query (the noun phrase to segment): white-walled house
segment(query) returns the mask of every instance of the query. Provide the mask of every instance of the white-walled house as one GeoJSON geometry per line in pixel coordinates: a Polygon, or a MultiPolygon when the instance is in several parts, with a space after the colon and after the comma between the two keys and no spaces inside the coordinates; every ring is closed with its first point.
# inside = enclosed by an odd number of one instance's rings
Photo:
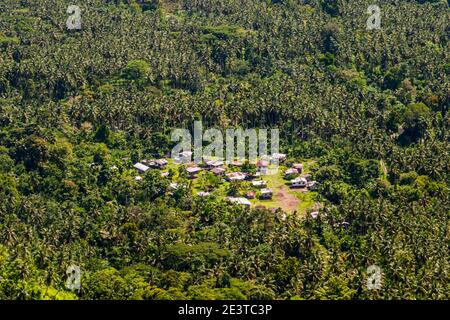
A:
{"type": "Polygon", "coordinates": [[[187,167],[186,170],[190,177],[195,177],[198,173],[202,171],[203,170],[199,167],[193,166],[195,167],[187,167]]]}
{"type": "Polygon", "coordinates": [[[280,153],[274,153],[273,155],[272,153],[271,159],[274,160],[278,160],[280,162],[284,162],[282,161],[286,160],[287,156],[286,154],[280,153]]]}
{"type": "Polygon", "coordinates": [[[233,197],[229,197],[225,199],[232,203],[234,203],[246,206],[248,207],[251,206],[251,202],[247,199],[246,198],[242,198],[238,197],[238,198],[233,197]]]}
{"type": "Polygon", "coordinates": [[[307,186],[308,189],[312,191],[317,190],[318,186],[317,182],[315,181],[308,181],[306,186],[307,186]]]}
{"type": "Polygon", "coordinates": [[[267,188],[265,188],[261,190],[260,197],[258,198],[263,199],[271,199],[273,197],[273,193],[271,189],[267,188]]]}
{"type": "Polygon", "coordinates": [[[227,174],[226,173],[226,177],[228,181],[241,181],[245,180],[246,176],[244,173],[240,172],[232,172],[227,174]]]}
{"type": "Polygon", "coordinates": [[[219,168],[215,168],[211,169],[211,171],[214,175],[219,176],[223,176],[225,174],[226,170],[223,168],[217,167],[219,168]]]}
{"type": "Polygon", "coordinates": [[[291,188],[302,188],[306,187],[307,183],[307,181],[306,179],[302,177],[298,177],[298,178],[291,180],[291,188]]]}
{"type": "Polygon", "coordinates": [[[150,167],[157,168],[161,169],[162,168],[168,164],[168,161],[164,159],[159,159],[157,160],[152,160],[148,162],[148,164],[150,167]]]}
{"type": "Polygon", "coordinates": [[[293,168],[290,168],[288,169],[283,173],[287,176],[288,175],[298,174],[298,173],[297,169],[293,168]]]}
{"type": "Polygon", "coordinates": [[[140,173],[144,173],[148,171],[151,168],[139,162],[133,165],[135,166],[132,166],[140,172],[140,173]]]}
{"type": "Polygon", "coordinates": [[[252,181],[253,188],[254,187],[258,188],[262,188],[266,186],[267,186],[267,181],[261,180],[254,180],[256,181],[252,181]]]}
{"type": "Polygon", "coordinates": [[[206,166],[210,168],[216,168],[220,167],[224,165],[224,162],[219,160],[210,160],[205,162],[206,166]]]}

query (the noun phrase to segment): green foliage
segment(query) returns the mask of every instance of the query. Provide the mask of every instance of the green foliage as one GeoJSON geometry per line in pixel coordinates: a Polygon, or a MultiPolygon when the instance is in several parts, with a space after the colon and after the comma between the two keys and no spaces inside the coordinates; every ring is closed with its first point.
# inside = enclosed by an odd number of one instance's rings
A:
{"type": "Polygon", "coordinates": [[[146,61],[138,60],[131,60],[123,70],[122,73],[122,77],[127,80],[132,81],[133,81],[140,84],[144,84],[147,82],[149,73],[150,71],[150,66],[146,61]]]}
{"type": "Polygon", "coordinates": [[[199,268],[212,267],[217,263],[226,258],[229,254],[228,250],[220,249],[217,243],[204,242],[202,243],[192,245],[182,244],[175,244],[167,248],[167,254],[166,263],[172,268],[180,270],[198,270],[199,268]]]}
{"type": "Polygon", "coordinates": [[[10,156],[6,147],[0,147],[0,172],[10,172],[12,169],[14,165],[14,161],[13,160],[10,156]]]}
{"type": "Polygon", "coordinates": [[[416,103],[408,105],[406,109],[404,117],[404,130],[403,134],[399,138],[400,142],[407,145],[408,144],[417,142],[425,135],[430,119],[430,109],[423,103],[416,103]]]}
{"type": "Polygon", "coordinates": [[[88,276],[83,282],[83,288],[84,296],[88,299],[115,300],[126,299],[130,293],[127,283],[117,270],[113,268],[109,268],[103,270],[97,271],[88,276]]]}
{"type": "Polygon", "coordinates": [[[238,26],[222,25],[218,26],[206,26],[202,28],[202,30],[204,34],[203,39],[210,39],[225,40],[245,35],[246,31],[242,28],[238,26]]]}
{"type": "Polygon", "coordinates": [[[405,173],[401,174],[399,180],[399,184],[404,185],[411,185],[414,183],[418,176],[416,172],[408,172],[410,173],[405,173]]]}
{"type": "MultiPolygon", "coordinates": [[[[69,33],[65,28],[67,1],[53,0],[51,6],[42,1],[0,0],[0,255],[0,299],[449,299],[449,262],[448,241],[449,166],[448,5],[443,1],[387,1],[382,3],[382,31],[365,31],[365,10],[373,1],[252,1],[230,0],[192,1],[91,1],[83,9],[81,31],[69,33]],[[135,162],[164,156],[174,146],[169,137],[173,128],[191,128],[193,119],[202,119],[204,127],[226,129],[230,127],[280,129],[280,146],[293,162],[308,162],[307,170],[319,184],[318,192],[298,193],[299,206],[320,211],[316,216],[240,207],[223,201],[225,194],[240,196],[248,190],[246,183],[225,183],[210,173],[195,182],[187,178],[185,168],[169,164],[170,177],[161,178],[161,170],[153,169],[142,175],[131,168],[135,162]],[[374,263],[383,269],[382,291],[366,290],[366,268],[374,263]],[[69,292],[65,289],[66,269],[69,264],[81,265],[82,289],[69,292]],[[203,200],[195,196],[200,183],[203,190],[214,189],[216,194],[203,200]],[[182,185],[176,191],[168,187],[171,181],[182,185]]],[[[255,167],[246,163],[240,170],[254,174],[255,167]]]]}
{"type": "Polygon", "coordinates": [[[378,162],[375,160],[361,160],[353,158],[348,160],[347,166],[347,170],[350,174],[349,181],[353,184],[359,186],[363,186],[368,183],[372,182],[375,179],[380,175],[378,162]]]}
{"type": "Polygon", "coordinates": [[[332,16],[337,16],[341,13],[340,12],[339,0],[321,0],[321,5],[323,10],[328,14],[332,16]]]}
{"type": "Polygon", "coordinates": [[[0,47],[3,46],[5,46],[17,44],[19,43],[19,39],[16,37],[6,37],[1,34],[0,35],[0,47]]]}
{"type": "Polygon", "coordinates": [[[94,153],[93,159],[94,163],[101,164],[105,164],[109,161],[110,157],[110,153],[108,148],[105,144],[101,143],[99,144],[97,144],[95,148],[94,153]]]}
{"type": "Polygon", "coordinates": [[[144,175],[144,179],[142,185],[141,192],[142,190],[141,197],[142,201],[147,201],[151,202],[157,198],[163,196],[167,191],[169,186],[169,182],[165,179],[161,178],[159,171],[149,171],[144,175]]]}
{"type": "Polygon", "coordinates": [[[356,290],[349,288],[348,284],[348,280],[347,280],[342,277],[332,277],[326,281],[323,285],[314,292],[314,298],[321,300],[349,300],[353,299],[354,295],[356,294],[356,290]]]}
{"type": "Polygon", "coordinates": [[[108,144],[111,142],[111,133],[110,128],[105,124],[103,124],[99,126],[95,133],[95,135],[94,137],[96,141],[108,144]]]}

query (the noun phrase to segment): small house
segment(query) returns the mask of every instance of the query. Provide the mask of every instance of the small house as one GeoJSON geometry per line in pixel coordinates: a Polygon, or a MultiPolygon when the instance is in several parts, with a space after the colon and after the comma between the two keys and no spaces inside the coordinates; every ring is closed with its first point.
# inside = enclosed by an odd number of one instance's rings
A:
{"type": "Polygon", "coordinates": [[[302,173],[303,169],[303,164],[299,163],[294,163],[292,167],[292,168],[297,170],[299,172],[297,173],[302,173]]]}
{"type": "Polygon", "coordinates": [[[248,172],[246,172],[246,179],[247,181],[251,181],[255,179],[257,177],[254,173],[248,172]]]}
{"type": "Polygon", "coordinates": [[[244,173],[240,172],[232,172],[227,174],[226,173],[226,177],[228,181],[241,181],[245,180],[246,176],[244,173]]]}
{"type": "Polygon", "coordinates": [[[308,181],[306,186],[309,190],[313,191],[317,190],[318,186],[317,182],[315,181],[308,181]]]}
{"type": "Polygon", "coordinates": [[[255,180],[257,181],[252,181],[252,183],[253,187],[260,188],[266,187],[267,185],[267,181],[261,180],[255,180]]]}
{"type": "Polygon", "coordinates": [[[144,179],[140,176],[136,176],[135,179],[135,181],[141,181],[144,179]]]}
{"type": "Polygon", "coordinates": [[[140,173],[144,173],[148,171],[151,168],[143,164],[138,162],[139,163],[136,163],[133,167],[139,171],[140,173]]]}
{"type": "Polygon", "coordinates": [[[285,176],[294,175],[298,174],[298,173],[297,169],[293,168],[288,168],[290,169],[287,169],[284,173],[285,176]]]}
{"type": "Polygon", "coordinates": [[[198,191],[197,196],[202,197],[206,197],[210,196],[210,193],[208,192],[199,192],[198,191]]]}
{"type": "Polygon", "coordinates": [[[276,160],[280,162],[284,162],[282,161],[286,160],[287,156],[286,154],[280,153],[276,153],[272,154],[271,158],[272,160],[276,160]]]}
{"type": "Polygon", "coordinates": [[[186,170],[189,176],[192,178],[196,177],[197,174],[201,171],[203,170],[199,167],[193,166],[195,167],[190,167],[186,168],[186,170]]]}
{"type": "Polygon", "coordinates": [[[305,178],[299,177],[298,178],[291,180],[291,188],[302,188],[306,187],[307,183],[307,180],[305,178]]]}
{"type": "Polygon", "coordinates": [[[243,163],[239,161],[233,161],[229,164],[232,166],[238,167],[242,167],[243,165],[243,163]]]}
{"type": "Polygon", "coordinates": [[[246,193],[246,198],[249,199],[254,199],[255,197],[255,193],[254,191],[250,191],[246,193]]]}
{"type": "Polygon", "coordinates": [[[227,198],[227,202],[228,200],[229,202],[239,204],[247,207],[251,206],[251,202],[248,199],[244,198],[238,198],[231,197],[227,198]]]}
{"type": "Polygon", "coordinates": [[[170,183],[169,188],[173,190],[176,190],[182,186],[178,183],[170,183]]]}
{"type": "Polygon", "coordinates": [[[168,163],[168,161],[164,159],[159,159],[157,160],[152,160],[148,162],[148,165],[153,168],[157,168],[160,169],[167,165],[168,163]]]}
{"type": "Polygon", "coordinates": [[[258,198],[263,199],[271,199],[273,197],[273,193],[271,189],[267,188],[261,190],[260,197],[258,198]]]}
{"type": "Polygon", "coordinates": [[[216,168],[220,167],[224,165],[224,162],[219,160],[210,160],[205,162],[206,166],[212,169],[212,168],[216,168]]]}
{"type": "Polygon", "coordinates": [[[223,168],[217,167],[219,168],[215,168],[211,169],[211,171],[214,175],[219,176],[223,176],[225,174],[226,170],[223,168]]]}

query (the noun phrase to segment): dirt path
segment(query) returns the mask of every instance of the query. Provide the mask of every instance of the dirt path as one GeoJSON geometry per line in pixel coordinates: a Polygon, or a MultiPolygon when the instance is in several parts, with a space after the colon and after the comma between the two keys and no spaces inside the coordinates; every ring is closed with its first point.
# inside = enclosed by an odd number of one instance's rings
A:
{"type": "Polygon", "coordinates": [[[291,213],[295,211],[297,208],[300,201],[296,196],[288,192],[288,191],[287,187],[283,185],[279,188],[275,194],[276,198],[279,203],[281,208],[287,212],[291,213]]]}

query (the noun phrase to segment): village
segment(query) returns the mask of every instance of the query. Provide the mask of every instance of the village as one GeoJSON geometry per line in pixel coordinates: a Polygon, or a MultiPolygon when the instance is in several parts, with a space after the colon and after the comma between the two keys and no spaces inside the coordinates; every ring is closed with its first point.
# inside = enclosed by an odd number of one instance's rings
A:
{"type": "Polygon", "coordinates": [[[316,217],[319,205],[315,200],[318,183],[314,181],[308,169],[313,161],[308,161],[304,163],[291,161],[285,153],[275,153],[270,156],[261,157],[255,164],[237,160],[227,163],[219,159],[209,158],[204,158],[201,164],[192,163],[192,152],[185,151],[179,153],[177,157],[171,158],[149,159],[143,159],[132,166],[138,172],[134,179],[139,182],[143,179],[142,175],[151,170],[160,170],[161,176],[171,179],[170,188],[172,192],[180,188],[187,187],[184,181],[189,180],[195,197],[209,197],[213,196],[231,203],[258,209],[282,210],[288,213],[305,213],[309,210],[312,217],[316,217]]]}

